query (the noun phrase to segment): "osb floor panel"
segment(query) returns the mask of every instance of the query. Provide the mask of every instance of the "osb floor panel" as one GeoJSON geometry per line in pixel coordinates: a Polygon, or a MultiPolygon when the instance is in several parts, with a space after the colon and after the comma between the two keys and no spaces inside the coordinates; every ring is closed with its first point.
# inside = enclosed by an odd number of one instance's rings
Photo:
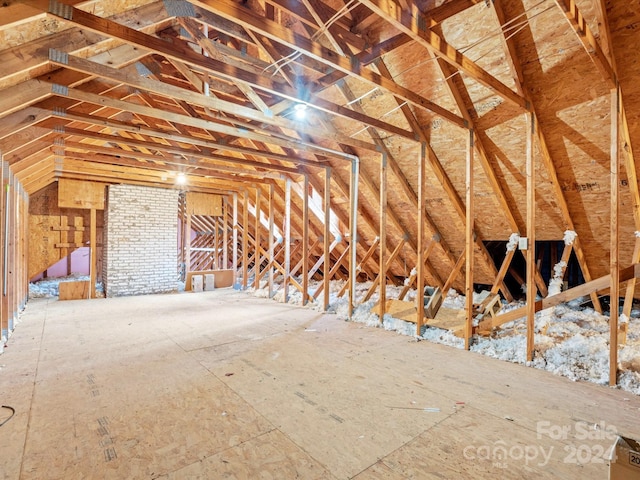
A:
{"type": "Polygon", "coordinates": [[[611,427],[636,438],[640,437],[640,398],[615,389],[569,381],[545,372],[347,322],[311,310],[284,305],[230,290],[212,292],[76,301],[31,300],[0,361],[0,404],[15,407],[16,415],[0,428],[0,478],[5,479],[321,479],[563,478],[606,479],[608,466],[604,457],[612,442],[604,428],[611,427]]]}

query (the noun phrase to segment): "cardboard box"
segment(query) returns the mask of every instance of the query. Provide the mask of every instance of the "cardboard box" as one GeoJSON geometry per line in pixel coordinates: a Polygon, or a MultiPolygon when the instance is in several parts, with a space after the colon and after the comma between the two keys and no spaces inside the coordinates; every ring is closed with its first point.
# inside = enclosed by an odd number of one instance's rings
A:
{"type": "Polygon", "coordinates": [[[611,450],[609,466],[609,480],[640,480],[640,444],[638,441],[619,435],[611,450]]]}

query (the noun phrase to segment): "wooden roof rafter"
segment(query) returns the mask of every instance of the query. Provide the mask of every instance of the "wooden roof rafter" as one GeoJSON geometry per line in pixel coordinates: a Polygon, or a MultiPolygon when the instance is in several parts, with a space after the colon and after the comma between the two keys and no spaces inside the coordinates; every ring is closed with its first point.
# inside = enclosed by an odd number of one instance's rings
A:
{"type": "MultiPolygon", "coordinates": [[[[233,81],[243,82],[276,95],[296,101],[306,101],[299,92],[285,84],[274,81],[264,76],[255,75],[251,72],[235,68],[217,60],[197,54],[183,42],[176,41],[171,45],[154,37],[83,11],[71,8],[67,18],[48,12],[53,16],[78,25],[86,29],[115,37],[144,49],[149,50],[205,70],[233,81]]],[[[394,134],[412,139],[411,134],[403,130],[370,117],[364,118],[345,108],[317,98],[313,102],[314,107],[329,113],[338,115],[367,124],[371,123],[394,134]]],[[[37,3],[46,10],[43,0],[39,0],[33,3],[37,3]]]]}
{"type": "MultiPolygon", "coordinates": [[[[433,112],[458,126],[464,127],[464,122],[461,118],[431,101],[396,83],[380,76],[371,70],[359,64],[354,57],[350,59],[343,57],[313,41],[284,28],[277,23],[259,16],[250,10],[232,3],[228,0],[206,0],[202,1],[198,0],[193,2],[207,9],[214,10],[229,19],[233,19],[247,29],[251,30],[303,55],[324,64],[331,69],[335,69],[385,90],[419,107],[433,112]]],[[[318,97],[313,98],[312,107],[318,107],[318,97]]],[[[397,135],[398,132],[389,131],[397,135]]]]}
{"type": "Polygon", "coordinates": [[[392,0],[358,0],[398,29],[406,34],[428,50],[449,63],[456,68],[462,71],[475,80],[498,94],[506,100],[526,110],[530,109],[526,99],[512,90],[446,42],[441,36],[437,34],[427,26],[425,17],[412,0],[410,11],[400,9],[392,0]]]}
{"type": "MultiPolygon", "coordinates": [[[[572,218],[566,198],[559,181],[554,161],[549,150],[545,134],[542,127],[539,122],[534,103],[529,99],[532,110],[533,122],[535,126],[535,135],[538,141],[539,150],[546,170],[551,179],[551,183],[564,222],[568,230],[575,231],[575,225],[572,218]]],[[[593,280],[579,236],[574,239],[573,249],[586,282],[593,280]]],[[[500,24],[504,26],[508,20],[502,8],[501,0],[497,0],[493,5],[493,9],[500,24]]],[[[596,310],[603,311],[597,294],[595,292],[591,294],[591,299],[596,310]]],[[[512,56],[512,61],[516,68],[522,68],[519,58],[512,56]]],[[[510,55],[515,54],[516,50],[515,47],[508,49],[510,55]]],[[[527,92],[526,85],[524,82],[521,87],[524,92],[527,92]]],[[[513,38],[505,38],[506,42],[514,42],[513,38]]]]}
{"type": "MultiPolygon", "coordinates": [[[[200,151],[194,151],[170,145],[155,144],[151,145],[145,140],[130,139],[114,135],[83,130],[66,127],[60,131],[64,134],[82,136],[99,140],[105,143],[110,142],[135,146],[147,145],[151,149],[164,152],[172,156],[192,157],[211,163],[215,161],[230,163],[236,165],[284,173],[291,175],[300,175],[304,173],[298,168],[287,167],[273,163],[260,162],[241,157],[235,157],[225,156],[215,152],[211,149],[203,147],[200,151]]],[[[166,160],[166,157],[158,157],[151,154],[146,154],[159,160],[166,160]]]]}

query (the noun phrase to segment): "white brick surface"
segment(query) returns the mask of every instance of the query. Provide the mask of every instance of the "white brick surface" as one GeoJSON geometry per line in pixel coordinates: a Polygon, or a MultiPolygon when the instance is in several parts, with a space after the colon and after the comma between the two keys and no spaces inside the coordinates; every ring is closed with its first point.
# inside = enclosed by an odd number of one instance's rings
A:
{"type": "Polygon", "coordinates": [[[108,190],[108,204],[105,210],[105,233],[103,270],[105,291],[107,297],[170,292],[177,290],[177,238],[178,216],[178,191],[174,190],[127,185],[111,185],[108,190]]]}

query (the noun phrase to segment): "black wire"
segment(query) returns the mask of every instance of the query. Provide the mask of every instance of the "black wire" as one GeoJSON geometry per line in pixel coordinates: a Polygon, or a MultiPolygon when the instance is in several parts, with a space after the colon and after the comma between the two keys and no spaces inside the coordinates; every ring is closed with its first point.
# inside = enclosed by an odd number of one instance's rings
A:
{"type": "Polygon", "coordinates": [[[15,410],[13,407],[5,405],[2,405],[1,408],[5,408],[10,410],[11,411],[11,415],[3,421],[0,423],[0,427],[1,427],[9,421],[15,414],[15,410]]]}

